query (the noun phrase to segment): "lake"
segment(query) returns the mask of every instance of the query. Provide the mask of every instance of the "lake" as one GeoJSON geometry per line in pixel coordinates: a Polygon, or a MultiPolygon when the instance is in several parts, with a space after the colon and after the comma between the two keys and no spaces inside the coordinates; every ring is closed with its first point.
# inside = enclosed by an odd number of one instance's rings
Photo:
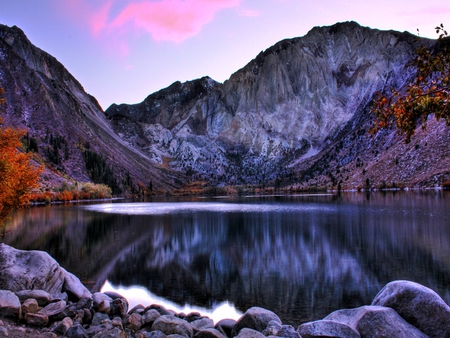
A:
{"type": "Polygon", "coordinates": [[[198,311],[216,320],[226,317],[238,318],[250,306],[264,307],[277,313],[285,324],[296,326],[303,322],[322,318],[334,310],[370,304],[373,298],[386,283],[400,279],[415,281],[434,289],[448,304],[450,296],[450,193],[443,191],[394,192],[325,194],[285,196],[253,196],[242,198],[155,199],[144,202],[117,201],[100,203],[34,207],[16,211],[3,230],[1,241],[19,249],[35,249],[47,251],[65,268],[79,277],[90,290],[115,290],[127,297],[132,305],[158,303],[177,311],[198,311]]]}

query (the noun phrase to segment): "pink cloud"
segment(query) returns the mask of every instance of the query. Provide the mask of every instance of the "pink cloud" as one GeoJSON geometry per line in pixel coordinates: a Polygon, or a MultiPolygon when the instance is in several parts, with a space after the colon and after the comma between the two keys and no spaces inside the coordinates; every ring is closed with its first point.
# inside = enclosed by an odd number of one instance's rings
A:
{"type": "Polygon", "coordinates": [[[156,2],[152,1],[146,1],[128,4],[114,16],[111,15],[111,8],[114,0],[110,0],[99,10],[91,17],[90,24],[93,33],[96,35],[103,33],[113,33],[129,31],[130,29],[136,32],[145,32],[151,34],[155,40],[160,41],[164,40],[169,41],[180,42],[197,34],[204,25],[212,21],[216,13],[221,10],[238,6],[241,0],[164,0],[156,2]]]}

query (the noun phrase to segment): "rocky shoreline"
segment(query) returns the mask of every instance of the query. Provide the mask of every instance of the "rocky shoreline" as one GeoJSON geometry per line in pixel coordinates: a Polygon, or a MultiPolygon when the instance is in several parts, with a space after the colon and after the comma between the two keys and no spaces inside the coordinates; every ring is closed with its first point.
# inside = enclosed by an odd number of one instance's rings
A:
{"type": "Polygon", "coordinates": [[[409,281],[394,281],[386,285],[378,294],[370,305],[352,309],[337,310],[320,320],[305,323],[296,328],[290,325],[283,324],[277,314],[263,308],[253,307],[247,310],[238,320],[224,319],[216,323],[211,319],[196,313],[176,313],[157,304],[138,305],[129,310],[128,300],[114,292],[92,293],[84,287],[77,277],[66,271],[47,253],[40,251],[24,251],[15,249],[5,244],[0,244],[0,337],[63,337],[160,338],[229,338],[233,337],[248,338],[280,337],[295,338],[330,337],[354,338],[361,337],[450,337],[450,307],[432,290],[422,285],[409,281]]]}

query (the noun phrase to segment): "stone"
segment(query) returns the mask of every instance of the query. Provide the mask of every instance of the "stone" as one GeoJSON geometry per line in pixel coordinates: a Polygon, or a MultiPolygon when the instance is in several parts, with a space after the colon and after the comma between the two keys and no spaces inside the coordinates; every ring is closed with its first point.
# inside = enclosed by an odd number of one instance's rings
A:
{"type": "Polygon", "coordinates": [[[151,328],[151,331],[158,330],[162,332],[167,335],[178,334],[185,337],[192,338],[193,336],[193,328],[188,322],[184,320],[171,315],[163,315],[155,320],[151,328]]]}
{"type": "Polygon", "coordinates": [[[97,309],[97,311],[100,312],[107,314],[109,314],[111,311],[111,303],[107,300],[103,300],[98,304],[97,309]]]}
{"type": "Polygon", "coordinates": [[[52,303],[43,308],[38,312],[41,314],[50,317],[57,315],[64,311],[66,307],[66,302],[61,300],[61,301],[54,303],[52,303]]]}
{"type": "Polygon", "coordinates": [[[22,313],[23,315],[27,313],[36,313],[41,309],[38,304],[37,300],[32,298],[27,298],[22,304],[22,313]]]}
{"type": "Polygon", "coordinates": [[[42,290],[23,290],[16,292],[16,293],[21,303],[22,303],[28,299],[35,299],[40,307],[43,307],[47,305],[53,298],[53,296],[47,292],[42,290]]]}
{"type": "Polygon", "coordinates": [[[64,336],[70,327],[72,327],[74,323],[70,317],[65,317],[53,330],[53,332],[56,334],[64,336]]]}
{"type": "Polygon", "coordinates": [[[113,327],[113,328],[106,331],[103,331],[99,332],[93,336],[91,337],[94,338],[128,338],[129,336],[123,331],[116,327],[113,327]]]}
{"type": "Polygon", "coordinates": [[[233,329],[232,334],[233,336],[237,335],[242,328],[249,328],[261,332],[267,327],[270,321],[275,321],[281,324],[281,320],[276,314],[269,310],[263,308],[257,307],[252,307],[245,312],[243,316],[238,320],[233,329]]]}
{"type": "Polygon", "coordinates": [[[68,338],[89,338],[89,336],[87,332],[80,324],[76,323],[74,323],[74,325],[68,329],[65,335],[68,338]]]}
{"type": "Polygon", "coordinates": [[[143,326],[151,325],[149,326],[151,326],[156,319],[161,316],[159,312],[157,310],[153,309],[150,309],[144,313],[143,318],[143,326]]]}
{"type": "Polygon", "coordinates": [[[78,302],[73,305],[74,309],[78,310],[81,309],[91,309],[93,302],[92,298],[86,298],[86,297],[78,300],[78,302]]]}
{"type": "Polygon", "coordinates": [[[282,324],[279,322],[275,320],[271,320],[266,327],[262,332],[265,336],[267,336],[271,335],[276,336],[278,332],[282,329],[282,324]]]}
{"type": "Polygon", "coordinates": [[[98,312],[96,312],[93,317],[92,320],[92,325],[95,326],[100,325],[105,319],[109,319],[109,316],[106,314],[98,312]]]}
{"type": "Polygon", "coordinates": [[[190,323],[195,332],[203,329],[214,328],[214,322],[212,319],[208,318],[200,318],[190,323]]]}
{"type": "Polygon", "coordinates": [[[235,326],[237,320],[225,318],[227,319],[223,319],[216,323],[215,328],[219,330],[219,331],[223,331],[223,332],[227,337],[231,337],[233,327],[235,326]]]}
{"type": "Polygon", "coordinates": [[[135,331],[140,330],[142,326],[143,322],[143,319],[141,315],[135,312],[136,313],[132,313],[128,319],[128,322],[127,327],[132,330],[135,331]]]}
{"type": "Polygon", "coordinates": [[[291,338],[302,338],[299,333],[295,330],[293,326],[289,325],[282,325],[281,329],[277,332],[276,336],[280,337],[291,338]]]}
{"type": "Polygon", "coordinates": [[[37,326],[42,327],[47,326],[49,323],[49,317],[44,314],[40,313],[26,313],[24,317],[25,322],[29,325],[33,326],[37,326]]]}
{"type": "Polygon", "coordinates": [[[167,336],[162,332],[158,330],[152,330],[154,331],[147,332],[143,332],[146,338],[166,338],[167,336]]]}
{"type": "Polygon", "coordinates": [[[428,336],[420,331],[415,327],[404,320],[397,312],[390,308],[378,306],[362,306],[361,308],[338,310],[325,317],[324,320],[329,320],[339,322],[347,325],[358,331],[361,337],[370,338],[386,337],[407,338],[426,338],[428,336]]]}
{"type": "Polygon", "coordinates": [[[66,271],[64,268],[60,267],[60,268],[63,272],[64,278],[64,283],[62,289],[62,290],[66,292],[70,295],[73,295],[76,299],[87,298],[91,298],[92,296],[91,292],[84,286],[78,278],[71,273],[66,271]]]}
{"type": "Polygon", "coordinates": [[[110,311],[110,315],[113,316],[122,316],[128,313],[128,301],[123,298],[116,298],[111,302],[110,311]]]}
{"type": "Polygon", "coordinates": [[[121,318],[119,317],[114,317],[112,320],[112,325],[121,328],[119,329],[123,329],[123,323],[121,318]]]}
{"type": "Polygon", "coordinates": [[[198,312],[192,312],[188,314],[184,317],[184,320],[188,321],[190,323],[199,319],[202,318],[201,314],[198,312]]]}
{"type": "Polygon", "coordinates": [[[9,337],[9,335],[8,331],[5,327],[1,326],[0,327],[0,337],[9,337]]]}
{"type": "Polygon", "coordinates": [[[377,294],[372,303],[374,305],[389,307],[395,310],[404,319],[432,338],[436,337],[450,337],[450,308],[436,292],[420,284],[409,281],[395,281],[388,284],[377,294]]]}
{"type": "Polygon", "coordinates": [[[131,314],[135,312],[141,314],[141,315],[145,312],[145,308],[142,304],[138,304],[128,311],[129,314],[131,314]]]}
{"type": "Polygon", "coordinates": [[[226,335],[225,335],[218,330],[213,328],[205,328],[207,329],[202,329],[195,333],[194,338],[226,338],[226,335]]]}
{"type": "Polygon", "coordinates": [[[48,253],[41,251],[32,251],[18,250],[3,243],[0,246],[0,271],[3,271],[0,275],[0,289],[5,289],[15,292],[23,290],[33,290],[31,289],[43,290],[51,294],[61,292],[64,281],[64,274],[59,265],[48,253]]]}
{"type": "Polygon", "coordinates": [[[242,338],[264,338],[267,336],[265,336],[260,332],[256,330],[245,327],[240,330],[238,335],[235,337],[242,338]]]}
{"type": "Polygon", "coordinates": [[[339,322],[327,320],[320,320],[316,321],[305,323],[299,326],[298,332],[302,338],[328,337],[331,338],[361,338],[360,334],[356,330],[349,326],[345,324],[339,322]]]}
{"type": "Polygon", "coordinates": [[[113,300],[113,298],[112,298],[106,294],[101,292],[95,292],[97,293],[93,293],[92,296],[93,306],[94,310],[98,310],[99,304],[103,301],[108,301],[110,304],[113,300]]]}
{"type": "MultiPolygon", "coordinates": [[[[21,318],[22,312],[21,305],[19,299],[14,292],[6,290],[0,290],[0,316],[17,318],[21,318]]],[[[3,270],[0,275],[0,277],[3,273],[3,270]]]]}
{"type": "Polygon", "coordinates": [[[160,305],[156,304],[152,304],[146,308],[146,311],[152,309],[154,309],[160,313],[160,315],[171,315],[171,313],[164,307],[160,305]]]}

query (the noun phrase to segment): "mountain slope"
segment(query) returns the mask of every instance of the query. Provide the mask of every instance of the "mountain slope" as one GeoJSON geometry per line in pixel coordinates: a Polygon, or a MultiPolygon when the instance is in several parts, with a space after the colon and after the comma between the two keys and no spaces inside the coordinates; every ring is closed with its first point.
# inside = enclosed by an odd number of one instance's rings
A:
{"type": "Polygon", "coordinates": [[[102,109],[94,98],[86,93],[78,81],[53,57],[33,45],[19,28],[0,25],[0,82],[6,91],[7,104],[3,107],[5,122],[29,131],[29,137],[35,140],[39,153],[46,161],[51,170],[47,170],[42,179],[54,180],[58,176],[64,176],[83,182],[91,180],[86,166],[83,153],[88,148],[91,153],[102,157],[113,173],[111,180],[115,180],[121,190],[130,189],[121,183],[129,175],[133,178],[135,185],[139,180],[145,184],[154,180],[155,187],[165,189],[173,187],[173,180],[168,173],[150,166],[144,154],[129,146],[111,131],[102,109]]]}
{"type": "MultiPolygon", "coordinates": [[[[431,159],[433,176],[440,176],[430,181],[428,173],[419,175],[417,165],[402,168],[388,160],[409,148],[392,131],[379,133],[376,139],[372,139],[367,132],[373,122],[372,116],[368,116],[367,107],[376,91],[391,86],[400,86],[408,82],[412,72],[404,67],[412,57],[419,44],[431,45],[433,41],[417,38],[408,33],[373,30],[350,21],[327,27],[314,27],[305,37],[283,40],[261,53],[222,85],[205,78],[183,84],[177,83],[146,98],[141,104],[112,106],[104,112],[115,121],[115,131],[128,141],[139,136],[139,144],[149,155],[155,163],[168,163],[172,170],[189,173],[193,180],[200,179],[209,181],[213,184],[273,184],[282,180],[288,183],[305,182],[296,186],[315,185],[354,188],[368,184],[373,187],[395,182],[409,185],[426,184],[439,184],[447,177],[445,166],[438,163],[448,150],[444,143],[440,142],[444,151],[431,159]],[[389,152],[380,146],[396,144],[397,150],[389,152]],[[386,154],[381,167],[378,163],[380,154],[386,154]],[[389,176],[385,176],[383,172],[389,169],[389,176]],[[339,169],[344,166],[345,176],[339,169]]],[[[438,141],[437,134],[447,138],[445,128],[434,129],[431,124],[426,135],[438,141]]],[[[417,152],[403,162],[430,155],[417,152]]]]}

